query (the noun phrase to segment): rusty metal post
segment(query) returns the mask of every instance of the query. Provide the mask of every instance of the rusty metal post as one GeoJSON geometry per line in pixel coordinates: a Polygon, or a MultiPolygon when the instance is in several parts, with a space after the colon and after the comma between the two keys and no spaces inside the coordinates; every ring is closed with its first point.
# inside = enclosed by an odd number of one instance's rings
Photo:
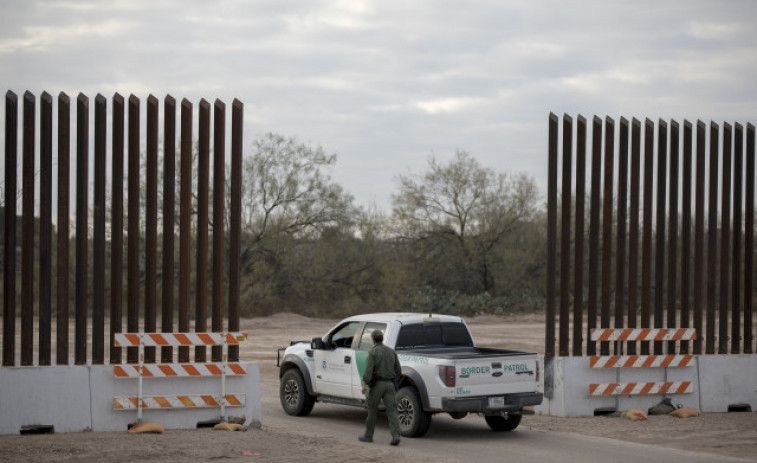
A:
{"type": "Polygon", "coordinates": [[[49,93],[43,92],[40,99],[40,201],[39,242],[39,317],[39,365],[51,365],[51,356],[52,294],[51,288],[52,284],[52,156],[53,132],[52,127],[53,111],[52,107],[53,99],[49,93]]]}
{"type": "MultiPolygon", "coordinates": [[[[631,124],[631,167],[630,190],[629,233],[629,265],[628,288],[628,318],[627,327],[632,328],[637,328],[638,312],[638,279],[639,253],[639,213],[641,153],[641,122],[633,117],[631,124]]],[[[627,342],[627,353],[631,355],[636,354],[636,342],[627,342]]]]}
{"type": "MultiPolygon", "coordinates": [[[[127,332],[139,332],[139,253],[140,231],[139,213],[140,167],[140,101],[135,95],[130,95],[128,102],[128,170],[127,239],[127,332]]],[[[127,363],[138,363],[138,347],[127,347],[127,363]]]]}
{"type": "MultiPolygon", "coordinates": [[[[677,273],[678,221],[679,151],[679,124],[673,119],[670,124],[670,155],[668,219],[669,223],[668,232],[668,242],[667,246],[668,254],[666,320],[668,328],[676,328],[677,273]]],[[[675,353],[676,347],[676,341],[669,341],[666,353],[671,354],[675,353]]]]}
{"type": "MultiPolygon", "coordinates": [[[[229,267],[228,330],[237,332],[240,328],[239,298],[240,294],[240,253],[241,216],[242,174],[243,142],[243,103],[235,98],[232,105],[231,179],[229,246],[229,267]]],[[[229,346],[228,356],[230,361],[239,361],[239,346],[229,346]]]]}
{"type": "Polygon", "coordinates": [[[734,127],[733,190],[733,221],[732,232],[733,238],[732,249],[733,257],[732,268],[731,335],[731,354],[741,354],[741,328],[740,324],[741,310],[741,256],[744,251],[741,246],[742,238],[742,211],[743,197],[742,193],[743,167],[743,126],[737,122],[734,127]]]}
{"type": "Polygon", "coordinates": [[[35,202],[34,195],[35,173],[35,96],[27,91],[24,95],[23,120],[23,132],[22,191],[22,279],[21,302],[21,366],[28,366],[33,365],[33,334],[34,300],[33,280],[34,274],[34,225],[35,213],[34,208],[35,202]]]}
{"type": "Polygon", "coordinates": [[[58,169],[57,248],[57,270],[56,278],[57,282],[56,339],[56,365],[69,365],[69,233],[70,221],[69,214],[70,176],[70,99],[65,93],[61,92],[58,98],[58,169]]]}
{"type": "MultiPolygon", "coordinates": [[[[644,158],[644,195],[642,251],[642,267],[641,271],[642,279],[641,310],[640,328],[650,328],[651,289],[652,259],[653,186],[654,182],[654,123],[646,118],[645,123],[644,158]]],[[[641,355],[649,355],[649,341],[642,341],[641,346],[641,355]]]]}
{"type": "MultiPolygon", "coordinates": [[[[690,269],[691,261],[691,202],[692,158],[692,124],[685,119],[684,124],[683,144],[682,183],[681,222],[681,290],[680,294],[681,306],[680,313],[681,327],[690,327],[691,275],[690,269]]],[[[689,341],[682,341],[680,345],[680,353],[689,354],[689,341]]]]}
{"type": "MultiPolygon", "coordinates": [[[[615,293],[614,328],[624,328],[625,302],[626,230],[628,191],[628,159],[629,137],[629,124],[627,119],[621,117],[619,133],[618,170],[617,224],[616,234],[617,238],[616,245],[616,274],[615,293]]],[[[616,351],[615,354],[620,355],[622,351],[616,351]]]]}
{"type": "Polygon", "coordinates": [[[731,229],[730,225],[731,219],[730,204],[731,198],[732,128],[729,123],[724,123],[723,130],[723,159],[722,163],[723,169],[722,177],[723,181],[721,196],[721,243],[720,266],[720,284],[719,291],[720,297],[718,323],[718,354],[724,354],[728,353],[728,317],[730,266],[730,241],[731,229]]]}
{"type": "Polygon", "coordinates": [[[82,365],[87,364],[88,306],[88,205],[88,194],[89,180],[88,176],[89,160],[89,99],[81,93],[77,98],[77,183],[76,190],[77,194],[76,223],[76,263],[75,352],[75,364],[82,365]]]}
{"type": "MultiPolygon", "coordinates": [[[[612,242],[613,184],[614,162],[614,120],[607,116],[605,123],[604,140],[605,144],[604,161],[604,183],[602,232],[602,279],[601,302],[601,328],[610,328],[610,309],[612,289],[611,285],[612,279],[612,242]]],[[[609,342],[600,342],[600,355],[609,355],[609,342]]]]}
{"type": "Polygon", "coordinates": [[[583,282],[585,203],[586,161],[586,119],[580,114],[577,119],[576,146],[576,207],[574,256],[574,300],[573,323],[573,356],[581,356],[583,351],[583,282]]]}
{"type": "MultiPolygon", "coordinates": [[[[225,253],[224,226],[225,178],[225,104],[216,98],[214,105],[214,143],[213,152],[214,156],[213,179],[213,240],[212,263],[213,284],[212,293],[212,331],[217,332],[223,331],[222,314],[223,309],[224,257],[225,253]]],[[[213,346],[212,351],[212,361],[217,362],[222,361],[222,346],[213,346]]]]}
{"type": "Polygon", "coordinates": [[[717,248],[718,226],[717,212],[718,184],[718,168],[719,126],[711,121],[710,128],[710,166],[708,222],[708,246],[707,257],[708,261],[707,284],[707,317],[705,354],[715,354],[715,339],[716,285],[718,272],[717,263],[717,248]]]}
{"type": "MultiPolygon", "coordinates": [[[[199,105],[199,128],[198,175],[197,224],[197,245],[195,283],[196,292],[195,319],[195,332],[205,332],[207,328],[207,303],[208,251],[208,199],[209,177],[210,121],[210,104],[203,98],[199,105]]],[[[195,362],[206,362],[206,348],[202,346],[195,346],[195,362]]]]}
{"type": "Polygon", "coordinates": [[[592,123],[592,163],[590,217],[589,244],[589,273],[587,319],[587,355],[596,355],[596,342],[591,341],[591,330],[596,328],[598,303],[597,292],[599,285],[598,270],[600,221],[601,193],[601,177],[602,123],[601,119],[595,116],[592,123]]]}
{"type": "Polygon", "coordinates": [[[705,253],[704,241],[705,233],[704,225],[705,219],[705,184],[706,178],[705,174],[706,164],[706,125],[701,121],[697,121],[696,138],[696,163],[695,200],[696,204],[695,225],[694,289],[694,326],[697,336],[693,343],[693,354],[702,354],[702,340],[704,336],[703,326],[703,320],[705,289],[704,271],[705,253]]]}
{"type": "Polygon", "coordinates": [[[122,360],[122,349],[114,345],[115,334],[122,332],[123,282],[123,193],[124,171],[124,98],[116,92],[113,97],[112,120],[112,187],[111,210],[111,299],[110,322],[110,353],[109,360],[111,364],[120,364],[122,360]]]}
{"type": "MultiPolygon", "coordinates": [[[[191,266],[190,250],[191,238],[191,217],[192,211],[191,207],[192,189],[192,105],[187,99],[183,99],[181,105],[181,133],[180,160],[181,164],[180,183],[180,211],[179,288],[179,317],[178,326],[179,332],[189,332],[189,327],[190,286],[191,266]]],[[[189,362],[189,347],[179,347],[179,362],[189,362]]]]}
{"type": "Polygon", "coordinates": [[[754,212],[755,174],[755,126],[748,122],[746,134],[746,165],[745,232],[744,277],[744,292],[745,296],[744,307],[744,354],[753,354],[753,310],[752,306],[753,276],[754,238],[754,212]]]}
{"type": "Polygon", "coordinates": [[[559,356],[569,356],[569,315],[570,293],[570,262],[571,240],[570,231],[571,227],[572,163],[572,118],[564,113],[562,139],[563,143],[562,162],[562,189],[561,222],[560,279],[559,345],[559,356]]]}
{"type": "Polygon", "coordinates": [[[94,163],[93,254],[93,281],[92,364],[104,364],[104,328],[105,306],[105,235],[106,167],[107,99],[99,93],[95,99],[95,140],[94,163]]]}
{"type": "Polygon", "coordinates": [[[6,92],[5,106],[5,208],[3,260],[4,264],[3,323],[3,366],[15,366],[15,330],[16,308],[15,304],[16,286],[16,234],[17,162],[18,96],[10,90],[6,92]]]}
{"type": "Polygon", "coordinates": [[[555,323],[556,309],[555,305],[556,299],[556,246],[557,224],[558,150],[558,129],[559,117],[550,112],[549,118],[548,163],[548,201],[547,221],[548,227],[547,234],[548,238],[547,249],[547,297],[546,312],[545,357],[552,359],[555,355],[555,323]]]}
{"type": "MultiPolygon", "coordinates": [[[[145,235],[145,277],[144,318],[143,322],[145,332],[156,332],[157,260],[157,206],[158,164],[158,123],[159,101],[155,96],[149,95],[146,104],[147,108],[146,135],[147,140],[146,161],[145,222],[146,226],[145,235]]],[[[144,351],[146,363],[154,363],[156,354],[154,347],[146,347],[144,351]]]]}
{"type": "MultiPolygon", "coordinates": [[[[168,94],[164,100],[164,161],[163,184],[163,227],[162,262],[162,307],[161,332],[173,333],[174,292],[174,258],[175,192],[176,110],[176,100],[168,94]]],[[[173,362],[173,350],[171,346],[161,347],[161,362],[173,362]]]]}
{"type": "MultiPolygon", "coordinates": [[[[664,120],[659,120],[658,125],[658,152],[657,191],[656,225],[655,262],[655,299],[653,320],[655,328],[663,328],[664,302],[665,237],[666,202],[667,158],[667,124],[664,120]]],[[[662,341],[654,341],[654,354],[658,355],[662,354],[662,341]]]]}

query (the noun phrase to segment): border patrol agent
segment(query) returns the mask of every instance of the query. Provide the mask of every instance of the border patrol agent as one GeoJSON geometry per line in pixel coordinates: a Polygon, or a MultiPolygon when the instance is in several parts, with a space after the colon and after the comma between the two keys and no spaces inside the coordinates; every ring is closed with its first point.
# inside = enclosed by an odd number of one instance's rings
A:
{"type": "Polygon", "coordinates": [[[377,416],[379,404],[383,400],[392,436],[391,445],[398,445],[400,441],[400,432],[395,399],[395,380],[399,380],[401,373],[401,368],[397,355],[394,350],[383,344],[383,333],[379,330],[375,330],[371,334],[374,345],[367,358],[365,371],[362,380],[362,393],[366,395],[366,387],[371,386],[367,396],[368,413],[365,433],[358,438],[362,442],[373,442],[373,437],[377,416]]]}

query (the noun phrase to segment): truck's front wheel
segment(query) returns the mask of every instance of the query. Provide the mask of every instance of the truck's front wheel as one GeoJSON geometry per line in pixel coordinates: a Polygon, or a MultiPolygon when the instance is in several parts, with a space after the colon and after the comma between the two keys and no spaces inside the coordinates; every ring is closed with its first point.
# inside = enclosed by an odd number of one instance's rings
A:
{"type": "Polygon", "coordinates": [[[485,419],[490,428],[495,432],[512,431],[517,428],[521,420],[522,416],[521,414],[511,414],[506,417],[499,416],[495,415],[489,416],[485,416],[485,419]]]}
{"type": "Polygon", "coordinates": [[[280,381],[280,399],[282,407],[287,414],[294,416],[307,416],[312,410],[315,402],[315,398],[309,394],[301,373],[297,368],[292,368],[285,372],[280,381]]]}
{"type": "Polygon", "coordinates": [[[417,389],[411,386],[401,387],[396,396],[398,417],[401,435],[405,437],[420,437],[426,434],[430,426],[431,418],[431,414],[423,410],[423,406],[417,389]]]}

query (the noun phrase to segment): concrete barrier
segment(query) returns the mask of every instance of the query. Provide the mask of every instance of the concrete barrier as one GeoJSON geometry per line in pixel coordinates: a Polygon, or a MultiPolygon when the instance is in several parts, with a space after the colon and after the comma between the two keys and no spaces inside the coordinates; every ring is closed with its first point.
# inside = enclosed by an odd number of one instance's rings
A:
{"type": "Polygon", "coordinates": [[[699,357],[699,388],[701,392],[701,410],[705,412],[717,412],[728,411],[729,407],[740,405],[749,405],[752,411],[757,411],[757,355],[750,355],[712,355],[699,357]]]}
{"type": "Polygon", "coordinates": [[[729,406],[746,405],[757,411],[757,355],[695,355],[694,366],[683,368],[652,368],[604,369],[590,368],[588,357],[555,357],[545,364],[545,379],[544,390],[548,391],[542,405],[535,407],[536,413],[562,417],[577,417],[594,416],[596,412],[611,410],[620,411],[633,408],[645,410],[661,401],[665,395],[615,396],[591,397],[589,393],[589,383],[665,381],[693,381],[695,390],[690,394],[668,394],[674,405],[690,406],[705,412],[728,412],[729,406]]]}
{"type": "Polygon", "coordinates": [[[90,366],[43,366],[41,367],[0,367],[0,434],[18,434],[22,426],[33,425],[53,425],[56,432],[74,432],[92,429],[92,419],[90,388],[90,366]]]}
{"type": "MultiPolygon", "coordinates": [[[[118,411],[113,409],[113,397],[119,395],[135,395],[135,385],[133,381],[114,378],[112,366],[90,366],[6,367],[0,367],[0,435],[18,434],[22,426],[35,425],[52,425],[55,432],[102,431],[126,431],[128,424],[136,420],[136,411],[118,411]]],[[[262,416],[259,364],[242,362],[248,374],[227,377],[227,393],[246,393],[246,406],[227,408],[226,416],[247,415],[247,424],[260,425],[262,416]]],[[[194,429],[198,422],[219,418],[219,408],[189,409],[143,410],[143,420],[162,423],[167,429],[194,429]]],[[[145,383],[145,395],[168,395],[201,393],[216,390],[220,393],[220,384],[218,378],[195,378],[191,381],[167,379],[145,383]]]]}

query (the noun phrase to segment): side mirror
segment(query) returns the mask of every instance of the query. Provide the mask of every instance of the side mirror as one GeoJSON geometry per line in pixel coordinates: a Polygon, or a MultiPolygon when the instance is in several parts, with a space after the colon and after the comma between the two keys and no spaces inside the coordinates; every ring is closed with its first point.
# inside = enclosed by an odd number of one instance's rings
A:
{"type": "Polygon", "coordinates": [[[311,349],[315,350],[320,349],[324,349],[325,345],[322,339],[320,338],[313,338],[311,341],[311,349]]]}

